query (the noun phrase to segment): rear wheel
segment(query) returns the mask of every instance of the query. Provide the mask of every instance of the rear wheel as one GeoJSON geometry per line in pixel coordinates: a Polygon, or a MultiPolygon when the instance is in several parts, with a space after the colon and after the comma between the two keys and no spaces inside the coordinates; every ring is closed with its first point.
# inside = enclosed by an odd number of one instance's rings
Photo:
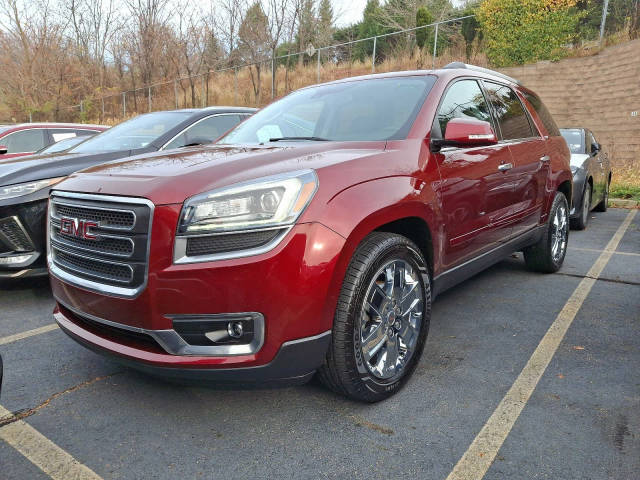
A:
{"type": "Polygon", "coordinates": [[[578,218],[572,220],[571,225],[574,229],[580,230],[584,230],[586,227],[588,222],[590,210],[590,202],[591,198],[592,190],[591,184],[587,182],[585,188],[582,199],[581,203],[580,212],[578,218]]]}
{"type": "Polygon", "coordinates": [[[610,183],[610,181],[608,178],[606,182],[602,200],[594,209],[595,211],[602,212],[607,212],[610,183]]]}
{"type": "Polygon", "coordinates": [[[352,399],[368,402],[380,401],[392,395],[404,385],[414,370],[420,358],[428,332],[431,302],[430,283],[424,258],[413,242],[399,235],[375,231],[367,237],[357,249],[350,263],[342,287],[334,320],[332,342],[323,365],[318,372],[320,380],[331,389],[352,399]]]}
{"type": "Polygon", "coordinates": [[[566,252],[569,232],[568,225],[569,221],[568,214],[568,204],[566,198],[562,192],[556,192],[550,211],[549,216],[540,240],[535,244],[525,249],[523,253],[527,267],[532,270],[547,273],[552,273],[557,271],[562,265],[566,252]]]}

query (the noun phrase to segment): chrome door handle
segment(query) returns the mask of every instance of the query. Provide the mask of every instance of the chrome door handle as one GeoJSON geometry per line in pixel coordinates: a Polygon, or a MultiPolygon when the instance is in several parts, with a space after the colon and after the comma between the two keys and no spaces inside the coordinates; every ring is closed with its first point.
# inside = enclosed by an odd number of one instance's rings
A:
{"type": "Polygon", "coordinates": [[[541,163],[542,162],[548,162],[550,161],[550,157],[549,155],[545,155],[540,158],[541,163]]]}
{"type": "Polygon", "coordinates": [[[502,171],[506,171],[511,169],[513,168],[513,164],[511,163],[507,163],[503,164],[500,164],[498,168],[498,170],[502,171]]]}

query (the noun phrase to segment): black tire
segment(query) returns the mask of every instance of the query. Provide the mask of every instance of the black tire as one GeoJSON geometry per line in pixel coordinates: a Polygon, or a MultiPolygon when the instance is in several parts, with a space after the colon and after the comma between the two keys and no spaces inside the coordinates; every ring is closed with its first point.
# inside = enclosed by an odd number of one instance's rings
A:
{"type": "Polygon", "coordinates": [[[610,178],[608,178],[606,183],[602,201],[594,208],[594,211],[601,212],[606,212],[608,207],[609,190],[610,186],[610,178]]]}
{"type": "MultiPolygon", "coordinates": [[[[414,243],[405,237],[396,234],[381,232],[373,232],[364,239],[355,252],[348,267],[339,297],[334,320],[332,340],[324,364],[318,371],[318,377],[323,384],[334,391],[352,399],[365,402],[376,402],[389,397],[399,390],[411,376],[421,356],[428,332],[431,309],[431,288],[426,261],[414,243]],[[422,313],[418,331],[411,336],[417,337],[413,351],[402,368],[390,379],[377,378],[366,359],[361,341],[362,322],[366,318],[363,313],[368,294],[381,271],[391,261],[410,266],[417,281],[413,295],[423,294],[422,313]]],[[[387,318],[396,327],[400,321],[387,318]]],[[[395,335],[400,346],[400,331],[395,335]]],[[[382,320],[379,324],[384,332],[387,327],[383,327],[382,320]]]]}
{"type": "Polygon", "coordinates": [[[560,269],[564,260],[566,253],[569,231],[568,205],[567,200],[562,192],[556,192],[543,233],[539,241],[535,244],[527,248],[523,252],[526,265],[530,270],[545,273],[553,273],[560,269]],[[559,229],[555,227],[555,221],[557,216],[563,217],[564,226],[560,229],[558,249],[554,254],[554,235],[559,229]]]}
{"type": "Polygon", "coordinates": [[[578,230],[582,230],[586,229],[588,223],[590,211],[590,204],[592,192],[592,188],[590,184],[586,182],[584,191],[582,197],[580,201],[580,210],[578,218],[571,219],[571,228],[578,230]]]}

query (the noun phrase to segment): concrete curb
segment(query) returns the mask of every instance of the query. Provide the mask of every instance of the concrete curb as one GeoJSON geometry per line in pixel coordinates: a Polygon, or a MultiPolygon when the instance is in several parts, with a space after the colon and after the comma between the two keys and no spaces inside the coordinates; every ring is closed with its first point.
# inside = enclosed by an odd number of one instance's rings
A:
{"type": "Polygon", "coordinates": [[[629,199],[609,198],[609,207],[618,208],[627,208],[629,209],[640,208],[640,201],[629,199]]]}

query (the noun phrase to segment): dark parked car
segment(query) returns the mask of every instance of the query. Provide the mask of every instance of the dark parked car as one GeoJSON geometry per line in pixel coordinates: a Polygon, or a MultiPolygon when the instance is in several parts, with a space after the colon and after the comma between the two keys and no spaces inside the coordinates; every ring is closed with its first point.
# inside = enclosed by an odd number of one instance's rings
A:
{"type": "Polygon", "coordinates": [[[407,381],[420,359],[429,326],[432,299],[441,292],[516,251],[523,251],[527,267],[538,272],[558,271],[566,255],[571,179],[568,147],[538,96],[498,72],[456,64],[441,70],[392,73],[353,78],[301,89],[266,107],[211,146],[142,156],[95,167],[71,176],[52,190],[50,204],[50,268],[56,320],[65,332],[83,345],[141,370],[163,376],[229,382],[302,383],[318,372],[321,380],[337,392],[369,403],[389,397],[407,381]]]}
{"type": "Polygon", "coordinates": [[[94,135],[109,128],[110,127],[99,125],[71,124],[56,123],[26,123],[28,124],[8,125],[0,126],[0,161],[23,156],[30,155],[62,139],[79,136],[94,135]]]}
{"type": "Polygon", "coordinates": [[[68,175],[81,169],[133,155],[211,142],[253,113],[255,109],[236,107],[213,107],[202,109],[194,109],[144,114],[116,126],[64,152],[55,154],[32,156],[0,162],[0,277],[21,277],[37,274],[46,274],[45,247],[46,210],[50,187],[68,175]]]}
{"type": "Polygon", "coordinates": [[[574,193],[570,215],[572,228],[582,230],[586,228],[591,210],[602,212],[607,210],[609,190],[612,174],[610,162],[607,153],[596,140],[592,132],[585,128],[564,128],[560,130],[568,145],[571,152],[571,169],[573,176],[573,189],[574,193]]]}

